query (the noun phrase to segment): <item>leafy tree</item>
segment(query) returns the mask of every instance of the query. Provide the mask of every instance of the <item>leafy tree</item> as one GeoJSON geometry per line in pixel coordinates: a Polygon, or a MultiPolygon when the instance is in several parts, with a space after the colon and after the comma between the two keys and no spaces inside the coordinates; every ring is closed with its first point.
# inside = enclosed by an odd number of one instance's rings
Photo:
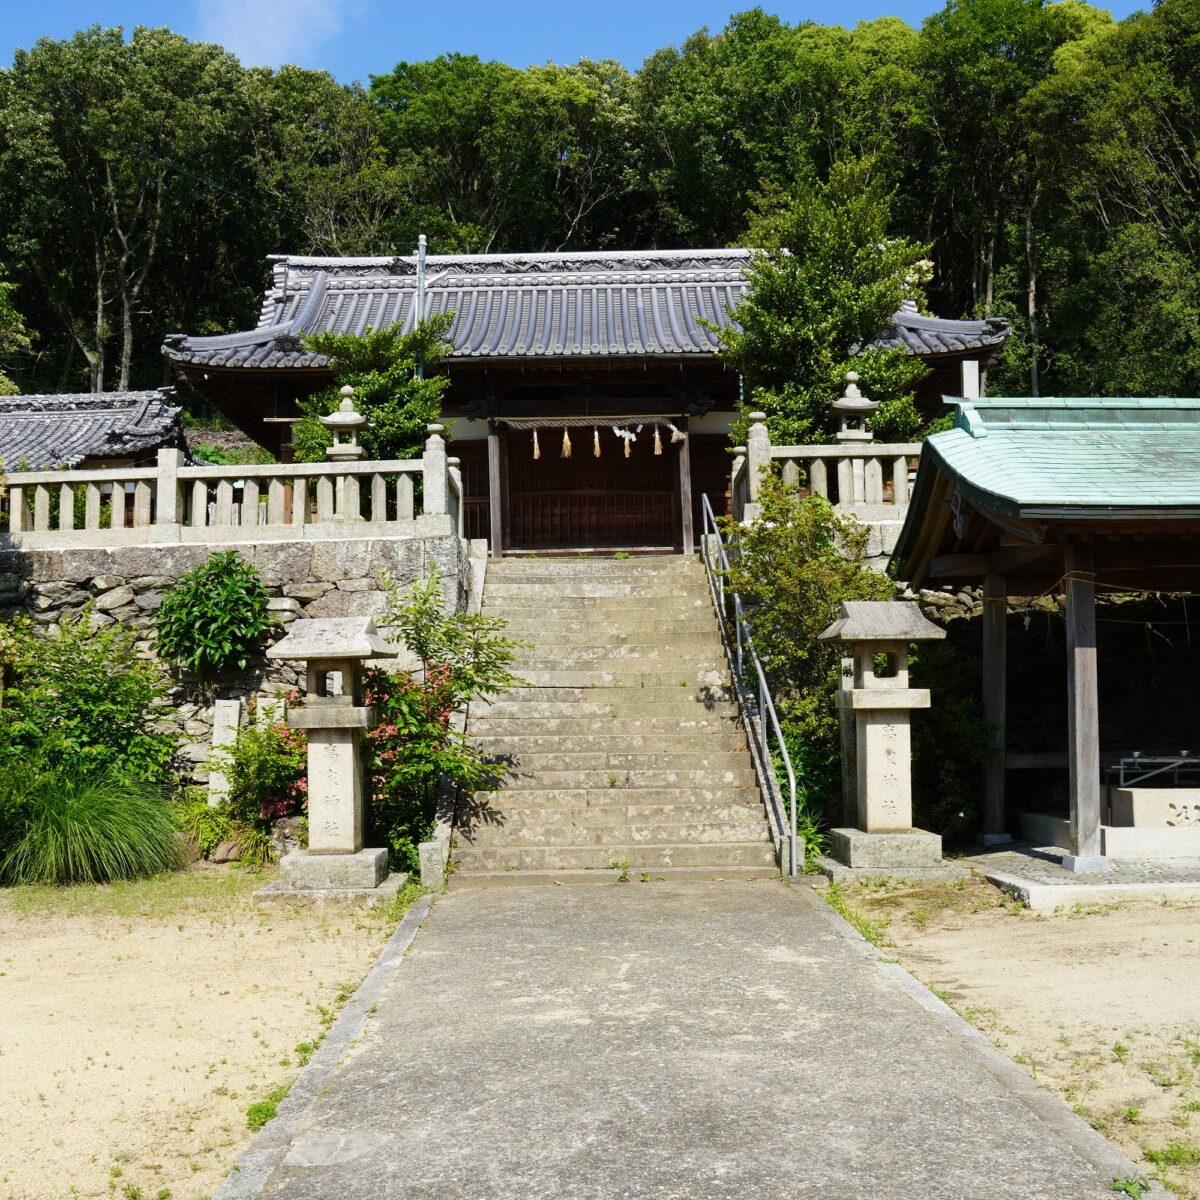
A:
{"type": "Polygon", "coordinates": [[[12,297],[15,285],[0,278],[0,395],[11,395],[19,393],[20,389],[10,375],[15,360],[31,348],[31,337],[20,314],[15,307],[12,297]]]}
{"type": "Polygon", "coordinates": [[[40,40],[31,51],[18,50],[12,69],[0,75],[0,212],[8,255],[27,282],[24,293],[44,296],[46,309],[87,364],[90,390],[103,391],[114,358],[117,387],[130,386],[141,306],[152,274],[173,257],[173,235],[204,214],[214,193],[226,210],[241,190],[239,143],[245,144],[244,73],[232,57],[218,47],[190,42],[166,29],[137,29],[127,43],[120,29],[91,28],[68,41],[40,40]]]}
{"type": "Polygon", "coordinates": [[[407,333],[399,325],[358,335],[324,333],[305,338],[307,347],[328,356],[335,383],[299,403],[304,418],[293,427],[295,454],[299,461],[321,461],[333,439],[317,417],[333,413],[341,402],[340,389],[346,385],[354,386],[356,408],[369,420],[360,437],[370,459],[381,460],[420,457],[426,436],[426,426],[438,419],[448,381],[444,375],[422,375],[420,367],[430,368],[446,356],[449,348],[445,339],[453,314],[439,314],[407,333]]]}
{"type": "Polygon", "coordinates": [[[800,497],[797,490],[768,475],[760,492],[761,518],[747,529],[730,522],[728,532],[736,538],[737,549],[728,580],[751,607],[755,646],[768,676],[806,807],[811,817],[833,817],[840,777],[839,721],[835,703],[841,652],[836,644],[820,641],[818,635],[836,618],[840,603],[846,600],[886,600],[894,598],[895,586],[889,579],[863,565],[867,530],[852,519],[837,515],[825,499],[800,497]]]}
{"type": "Polygon", "coordinates": [[[767,412],[775,441],[785,443],[819,440],[828,435],[830,403],[842,393],[844,375],[852,368],[860,374],[864,393],[883,402],[872,424],[882,436],[907,437],[916,432],[920,421],[911,402],[910,390],[925,369],[905,351],[869,348],[852,358],[850,353],[881,331],[904,299],[915,293],[924,248],[910,239],[889,237],[890,197],[872,176],[870,162],[836,164],[826,184],[761,194],[750,224],[750,241],[764,248],[753,256],[749,267],[750,291],[733,313],[742,329],[722,331],[721,358],[744,375],[750,388],[750,404],[767,412]]]}

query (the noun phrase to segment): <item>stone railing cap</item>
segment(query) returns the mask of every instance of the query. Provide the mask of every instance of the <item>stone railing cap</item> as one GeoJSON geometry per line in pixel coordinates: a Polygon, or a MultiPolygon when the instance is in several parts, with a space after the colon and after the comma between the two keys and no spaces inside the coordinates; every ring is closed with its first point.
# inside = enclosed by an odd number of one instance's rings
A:
{"type": "Polygon", "coordinates": [[[296,622],[285,637],[266,651],[268,659],[323,661],[393,659],[399,655],[379,634],[372,619],[368,617],[345,617],[341,618],[312,618],[296,622]]]}
{"type": "Polygon", "coordinates": [[[906,642],[945,639],[946,631],[925,618],[917,604],[911,601],[846,601],[841,604],[839,617],[819,635],[820,639],[847,642],[906,642]]]}

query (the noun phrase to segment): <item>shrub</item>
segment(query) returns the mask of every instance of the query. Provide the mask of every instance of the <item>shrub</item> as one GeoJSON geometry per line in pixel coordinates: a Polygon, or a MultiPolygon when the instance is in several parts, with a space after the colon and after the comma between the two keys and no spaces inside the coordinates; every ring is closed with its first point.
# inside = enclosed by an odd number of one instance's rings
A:
{"type": "Polygon", "coordinates": [[[201,857],[208,858],[221,843],[231,839],[233,831],[227,805],[211,805],[206,796],[199,792],[191,792],[175,806],[175,818],[180,829],[194,842],[201,857]]]}
{"type": "Polygon", "coordinates": [[[769,679],[791,758],[796,771],[799,802],[798,823],[815,846],[821,820],[834,815],[840,802],[840,726],[835,700],[842,648],[819,640],[819,635],[836,617],[842,600],[887,600],[895,597],[894,583],[863,565],[867,531],[854,520],[837,515],[827,501],[818,497],[802,498],[797,490],[768,475],[760,490],[761,517],[748,529],[727,521],[725,530],[737,539],[728,580],[750,607],[755,645],[769,679]]]}
{"type": "Polygon", "coordinates": [[[232,747],[226,752],[229,799],[223,810],[227,815],[238,859],[254,866],[274,860],[275,854],[270,834],[276,820],[305,813],[307,801],[307,738],[303,731],[292,729],[282,722],[264,726],[251,726],[240,731],[232,747]]]}
{"type": "Polygon", "coordinates": [[[10,773],[0,785],[0,809],[8,813],[5,821],[11,841],[0,857],[0,882],[18,885],[42,884],[99,883],[151,875],[176,868],[183,862],[183,846],[163,789],[149,782],[131,780],[111,771],[96,775],[79,766],[61,768],[53,772],[26,772],[20,780],[10,773]]]}
{"type": "Polygon", "coordinates": [[[182,575],[176,584],[167,591],[154,619],[160,651],[167,660],[193,671],[202,685],[211,686],[222,671],[229,667],[245,668],[253,654],[259,650],[274,622],[268,610],[266,590],[257,571],[234,550],[214,552],[207,562],[182,575]]]}
{"type": "Polygon", "coordinates": [[[372,822],[378,835],[386,838],[396,869],[419,870],[417,846],[429,836],[436,818],[438,791],[444,783],[463,792],[489,790],[499,785],[495,766],[451,726],[451,714],[471,701],[497,695],[521,683],[509,669],[522,643],[503,636],[504,621],[476,614],[446,614],[437,570],[402,595],[389,578],[383,580],[389,607],[379,622],[417,658],[421,667],[413,674],[368,670],[366,678],[366,701],[376,707],[379,723],[367,736],[367,756],[371,778],[372,822]]]}
{"type": "Polygon", "coordinates": [[[136,634],[117,625],[97,629],[86,611],[75,618],[64,618],[56,635],[38,638],[27,619],[0,625],[0,773],[34,772],[78,767],[81,772],[98,775],[114,772],[131,779],[167,783],[173,778],[170,769],[177,742],[177,733],[156,727],[154,707],[164,693],[154,665],[137,657],[136,634]]]}

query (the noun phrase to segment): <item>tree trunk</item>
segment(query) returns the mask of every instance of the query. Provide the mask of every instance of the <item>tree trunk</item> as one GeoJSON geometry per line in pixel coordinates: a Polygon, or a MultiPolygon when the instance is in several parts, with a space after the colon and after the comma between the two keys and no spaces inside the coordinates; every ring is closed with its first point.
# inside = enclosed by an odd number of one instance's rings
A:
{"type": "Polygon", "coordinates": [[[1025,230],[1025,245],[1028,275],[1027,298],[1027,317],[1029,329],[1030,359],[1030,396],[1039,397],[1039,355],[1040,351],[1037,312],[1037,265],[1035,251],[1034,222],[1034,210],[1038,193],[1035,187],[1026,215],[1025,230]]]}

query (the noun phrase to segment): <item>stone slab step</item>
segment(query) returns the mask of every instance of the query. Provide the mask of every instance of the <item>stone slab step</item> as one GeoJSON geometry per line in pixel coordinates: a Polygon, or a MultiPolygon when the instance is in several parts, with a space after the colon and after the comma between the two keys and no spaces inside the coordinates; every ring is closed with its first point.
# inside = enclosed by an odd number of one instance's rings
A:
{"type": "Polygon", "coordinates": [[[520,613],[505,614],[506,626],[505,633],[520,640],[535,640],[563,633],[573,634],[581,631],[597,639],[614,638],[664,640],[687,634],[701,634],[715,636],[717,628],[714,613],[698,609],[674,618],[665,613],[658,617],[633,614],[626,620],[605,614],[541,612],[526,606],[520,613]]]}
{"type": "Polygon", "coordinates": [[[773,861],[771,869],[732,867],[659,867],[652,870],[630,870],[628,880],[618,881],[618,870],[559,869],[520,871],[473,871],[465,873],[452,873],[448,878],[448,889],[456,891],[519,887],[588,887],[639,886],[677,880],[696,881],[722,881],[732,879],[758,880],[777,874],[773,861]]]}
{"type": "Polygon", "coordinates": [[[665,594],[648,594],[642,598],[647,603],[639,605],[638,598],[625,594],[607,596],[597,595],[569,596],[553,585],[548,585],[543,593],[527,590],[507,596],[489,587],[485,587],[482,609],[495,615],[527,615],[532,607],[541,613],[567,615],[576,611],[597,615],[632,615],[629,609],[647,608],[652,602],[654,615],[685,616],[695,612],[713,613],[712,601],[708,590],[691,587],[676,589],[660,589],[665,594]]]}
{"type": "Polygon", "coordinates": [[[631,872],[669,867],[707,867],[772,869],[775,864],[773,848],[768,840],[760,841],[694,845],[677,844],[639,845],[612,844],[550,847],[474,848],[460,846],[454,851],[455,870],[464,873],[473,871],[580,869],[611,869],[614,861],[627,860],[631,872]]]}
{"type": "Polygon", "coordinates": [[[688,716],[650,716],[627,718],[608,714],[533,718],[480,716],[471,715],[467,732],[472,738],[551,737],[575,738],[598,737],[612,738],[685,737],[699,734],[706,737],[730,735],[744,743],[744,737],[734,709],[728,705],[730,711],[724,715],[705,712],[702,708],[688,716]]]}
{"type": "Polygon", "coordinates": [[[472,730],[470,734],[473,743],[483,754],[494,755],[519,754],[523,765],[528,763],[530,755],[573,753],[578,754],[694,754],[711,755],[729,752],[746,752],[747,746],[745,734],[735,728],[727,732],[709,729],[690,732],[619,734],[582,734],[542,733],[540,722],[535,733],[532,729],[521,737],[481,734],[472,730]]]}
{"type": "Polygon", "coordinates": [[[535,691],[525,693],[523,699],[495,702],[484,710],[472,710],[472,719],[497,717],[536,720],[551,718],[608,717],[615,719],[663,718],[674,717],[684,729],[684,722],[705,715],[733,719],[738,715],[734,703],[722,696],[709,703],[683,689],[671,689],[666,697],[662,695],[662,689],[622,689],[619,698],[610,701],[600,700],[540,698],[535,691]]]}
{"type": "Polygon", "coordinates": [[[514,790],[535,790],[578,789],[605,790],[676,787],[681,789],[753,786],[755,781],[749,758],[745,754],[745,762],[719,768],[660,770],[649,768],[573,770],[568,769],[521,772],[519,778],[511,778],[505,787],[514,790]]]}
{"type": "Polygon", "coordinates": [[[719,668],[684,662],[674,671],[651,670],[639,671],[633,669],[612,671],[580,669],[524,669],[519,672],[521,679],[534,688],[621,688],[626,689],[677,688],[683,690],[700,686],[724,687],[729,685],[730,673],[724,664],[719,668]]]}
{"type": "Polygon", "coordinates": [[[517,651],[516,662],[522,666],[582,664],[619,664],[626,665],[685,663],[693,667],[704,667],[710,669],[727,669],[727,663],[722,646],[715,637],[706,643],[689,645],[673,642],[656,645],[565,645],[542,641],[532,647],[517,651]]]}
{"type": "Polygon", "coordinates": [[[704,569],[698,558],[679,555],[639,556],[621,560],[599,557],[590,557],[564,559],[539,557],[529,558],[507,558],[488,560],[487,579],[500,578],[518,578],[530,575],[554,579],[574,579],[592,577],[670,574],[704,574],[704,569]]]}
{"type": "MultiPolygon", "coordinates": [[[[630,634],[623,626],[597,630],[575,621],[568,627],[547,631],[539,623],[531,622],[532,627],[520,636],[519,640],[532,642],[537,649],[551,652],[560,648],[593,648],[609,650],[616,648],[661,648],[665,645],[682,649],[692,647],[709,648],[719,655],[723,654],[723,643],[712,621],[704,621],[703,626],[668,634],[661,627],[630,634]]],[[[518,636],[508,629],[505,635],[518,636]]]]}
{"type": "Polygon", "coordinates": [[[683,826],[668,823],[654,824],[631,822],[604,824],[585,822],[544,825],[525,822],[479,826],[470,837],[459,833],[459,847],[478,849],[513,847],[548,847],[590,845],[655,845],[674,842],[690,845],[763,841],[768,840],[767,828],[761,816],[756,821],[748,816],[740,821],[692,821],[683,826]]]}
{"type": "Polygon", "coordinates": [[[723,783],[714,785],[694,786],[682,789],[677,787],[619,787],[615,788],[557,787],[537,787],[505,788],[499,791],[474,793],[476,805],[493,812],[516,812],[524,809],[624,807],[654,805],[761,805],[759,793],[754,783],[723,783]]]}
{"type": "Polygon", "coordinates": [[[501,806],[481,805],[472,826],[476,829],[493,826],[502,826],[509,822],[545,826],[584,824],[599,826],[618,826],[624,824],[651,824],[672,825],[676,830],[688,827],[693,823],[741,822],[751,817],[760,826],[764,819],[764,810],[757,794],[747,790],[748,800],[740,803],[685,802],[657,804],[586,804],[574,806],[525,806],[505,804],[501,806]]]}
{"type": "Polygon", "coordinates": [[[545,600],[559,608],[573,607],[580,601],[616,599],[626,600],[670,598],[687,601],[709,601],[707,589],[699,587],[692,581],[682,580],[678,582],[657,579],[635,580],[614,579],[565,582],[489,581],[485,589],[486,605],[496,608],[508,603],[545,600]]]}
{"type": "MultiPolygon", "coordinates": [[[[741,749],[732,751],[716,749],[708,752],[672,753],[665,751],[567,751],[551,752],[527,751],[523,747],[512,756],[510,765],[515,778],[541,777],[547,771],[608,771],[619,775],[627,771],[643,771],[669,772],[707,770],[735,771],[742,765],[750,766],[749,752],[744,743],[741,749]]],[[[509,763],[509,755],[494,760],[509,763]]]]}

